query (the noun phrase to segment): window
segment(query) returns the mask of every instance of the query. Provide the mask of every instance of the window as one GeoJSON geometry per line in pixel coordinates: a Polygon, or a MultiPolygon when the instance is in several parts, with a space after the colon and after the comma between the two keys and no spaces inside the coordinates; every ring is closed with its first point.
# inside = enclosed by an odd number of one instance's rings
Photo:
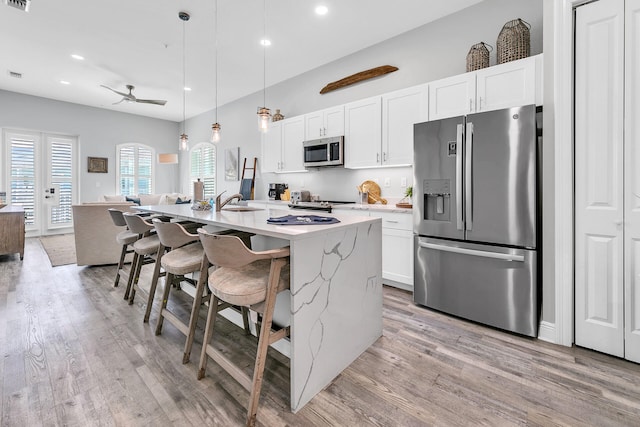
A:
{"type": "Polygon", "coordinates": [[[216,171],[216,146],[210,143],[201,143],[194,146],[190,151],[190,179],[193,183],[199,178],[204,184],[204,199],[207,200],[215,197],[216,193],[215,185],[216,171]]]}
{"type": "Polygon", "coordinates": [[[49,179],[51,183],[58,192],[57,198],[58,202],[57,206],[52,206],[50,218],[49,219],[51,228],[57,225],[67,225],[72,223],[73,176],[73,149],[74,141],[68,138],[58,137],[48,137],[49,162],[48,166],[50,170],[49,175],[49,179]]]}
{"type": "Polygon", "coordinates": [[[39,139],[37,136],[29,137],[30,135],[17,135],[10,138],[9,142],[10,146],[10,198],[11,204],[24,207],[25,213],[25,222],[26,226],[31,226],[35,224],[35,198],[36,176],[36,156],[39,139]]]}
{"type": "Polygon", "coordinates": [[[154,190],[153,173],[153,160],[155,156],[154,150],[146,145],[133,143],[135,144],[122,144],[117,146],[117,185],[120,195],[153,194],[154,190]]]}

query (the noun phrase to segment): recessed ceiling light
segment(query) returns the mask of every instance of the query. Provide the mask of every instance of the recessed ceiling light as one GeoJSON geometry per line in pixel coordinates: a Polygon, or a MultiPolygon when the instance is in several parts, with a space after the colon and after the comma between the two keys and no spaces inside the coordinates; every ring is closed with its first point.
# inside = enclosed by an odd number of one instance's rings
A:
{"type": "Polygon", "coordinates": [[[74,59],[79,60],[83,60],[86,59],[82,56],[77,54],[73,54],[70,56],[74,59]]]}
{"type": "Polygon", "coordinates": [[[271,41],[267,39],[261,39],[260,42],[261,45],[264,46],[269,46],[271,45],[271,41]]]}
{"type": "Polygon", "coordinates": [[[64,85],[70,85],[70,82],[69,81],[61,80],[60,79],[60,83],[64,85]]]}
{"type": "Polygon", "coordinates": [[[193,90],[189,87],[184,87],[184,91],[190,91],[193,90]]]}
{"type": "Polygon", "coordinates": [[[318,15],[325,15],[328,13],[328,9],[326,6],[322,5],[315,7],[315,13],[318,15]]]}

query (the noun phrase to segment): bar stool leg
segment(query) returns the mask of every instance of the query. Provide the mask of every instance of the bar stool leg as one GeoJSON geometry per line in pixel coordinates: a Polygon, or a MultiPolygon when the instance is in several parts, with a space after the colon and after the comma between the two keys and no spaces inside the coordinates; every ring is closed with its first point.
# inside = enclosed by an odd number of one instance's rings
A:
{"type": "Polygon", "coordinates": [[[125,300],[129,300],[131,291],[132,288],[136,270],[141,257],[138,253],[134,252],[134,256],[132,262],[126,289],[125,290],[124,298],[125,300]]]}
{"type": "Polygon", "coordinates": [[[144,261],[145,255],[138,255],[138,260],[136,264],[136,268],[132,280],[130,279],[131,286],[130,287],[128,304],[133,305],[136,292],[136,288],[138,285],[139,278],[144,261]]]}
{"type": "Polygon", "coordinates": [[[162,301],[161,305],[155,333],[156,335],[160,335],[162,330],[163,322],[164,318],[163,311],[166,308],[171,287],[174,280],[174,274],[166,272],[168,273],[165,276],[165,283],[162,297],[162,301]]]}
{"type": "Polygon", "coordinates": [[[117,271],[114,283],[114,287],[118,287],[120,278],[120,271],[123,269],[124,265],[124,261],[127,253],[128,253],[127,249],[128,245],[123,245],[122,247],[121,254],[117,268],[117,271]]]}
{"type": "Polygon", "coordinates": [[[271,267],[265,303],[265,307],[261,329],[258,344],[258,349],[255,362],[250,398],[247,415],[247,426],[254,426],[256,421],[257,411],[263,379],[264,368],[266,363],[267,353],[270,343],[271,328],[281,269],[287,262],[283,259],[273,259],[271,262],[271,267]]]}
{"type": "Polygon", "coordinates": [[[217,311],[219,301],[218,297],[212,294],[210,299],[204,336],[197,377],[198,380],[202,379],[205,375],[206,368],[208,359],[207,354],[207,349],[209,346],[213,332],[217,315],[217,311]]]}
{"type": "Polygon", "coordinates": [[[189,363],[191,350],[193,345],[200,307],[203,302],[203,298],[204,292],[207,286],[208,276],[208,272],[210,265],[207,256],[203,252],[203,257],[198,280],[195,292],[189,323],[188,333],[185,345],[182,364],[189,363]]]}
{"type": "Polygon", "coordinates": [[[158,279],[160,275],[161,264],[161,260],[166,248],[161,243],[158,248],[157,257],[154,268],[154,272],[152,277],[145,314],[143,319],[143,323],[148,323],[154,299],[157,286],[158,279]]]}

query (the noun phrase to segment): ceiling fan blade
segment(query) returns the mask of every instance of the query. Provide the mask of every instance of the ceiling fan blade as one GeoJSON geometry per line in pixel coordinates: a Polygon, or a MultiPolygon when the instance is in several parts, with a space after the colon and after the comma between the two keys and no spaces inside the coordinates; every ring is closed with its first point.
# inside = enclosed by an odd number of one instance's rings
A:
{"type": "Polygon", "coordinates": [[[124,98],[119,101],[114,103],[112,103],[112,105],[116,105],[121,103],[127,100],[125,99],[127,98],[124,98]]]}
{"type": "Polygon", "coordinates": [[[120,95],[121,96],[126,97],[130,96],[129,94],[121,92],[104,85],[99,85],[102,87],[112,91],[113,92],[120,95]]]}
{"type": "Polygon", "coordinates": [[[165,100],[154,100],[140,99],[136,99],[136,102],[140,103],[144,103],[158,105],[164,106],[165,105],[167,101],[165,100]]]}

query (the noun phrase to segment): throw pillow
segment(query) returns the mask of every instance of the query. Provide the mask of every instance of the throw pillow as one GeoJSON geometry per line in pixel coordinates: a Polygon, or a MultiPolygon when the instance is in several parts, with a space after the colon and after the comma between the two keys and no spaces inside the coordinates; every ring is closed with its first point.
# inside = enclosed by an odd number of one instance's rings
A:
{"type": "Polygon", "coordinates": [[[119,195],[103,195],[103,198],[105,202],[122,202],[126,201],[125,198],[125,196],[119,195]]]}
{"type": "Polygon", "coordinates": [[[140,200],[140,204],[143,205],[159,205],[162,197],[162,194],[153,194],[147,195],[143,194],[139,194],[140,200]]]}
{"type": "Polygon", "coordinates": [[[138,198],[126,196],[126,198],[125,196],[126,201],[136,203],[134,204],[140,205],[140,198],[138,198]]]}
{"type": "Polygon", "coordinates": [[[182,200],[179,196],[174,204],[190,204],[191,202],[191,200],[189,199],[182,200]]]}

